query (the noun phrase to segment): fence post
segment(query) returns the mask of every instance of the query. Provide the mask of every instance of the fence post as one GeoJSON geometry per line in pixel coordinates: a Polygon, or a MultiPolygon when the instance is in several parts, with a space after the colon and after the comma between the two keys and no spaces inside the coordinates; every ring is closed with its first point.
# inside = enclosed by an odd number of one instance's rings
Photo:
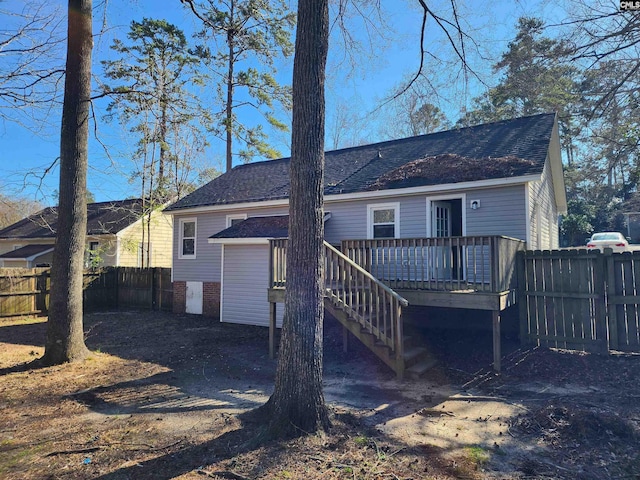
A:
{"type": "Polygon", "coordinates": [[[120,272],[122,267],[118,266],[114,267],[113,271],[115,276],[115,305],[117,310],[121,309],[120,308],[120,297],[119,293],[120,287],[120,272]]]}
{"type": "Polygon", "coordinates": [[[528,311],[526,303],[527,301],[526,279],[525,270],[526,266],[525,259],[525,251],[518,251],[516,255],[516,261],[517,283],[516,287],[517,291],[517,299],[519,315],[520,333],[520,338],[521,344],[525,344],[529,342],[528,336],[528,311]]]}
{"type": "Polygon", "coordinates": [[[48,270],[42,270],[36,278],[36,289],[40,292],[35,296],[36,302],[35,310],[39,310],[42,315],[48,315],[48,303],[47,298],[48,294],[48,270]]]}
{"type": "Polygon", "coordinates": [[[158,293],[156,304],[156,308],[158,311],[162,311],[163,299],[163,281],[162,283],[163,275],[163,269],[159,267],[155,270],[157,270],[158,277],[157,286],[157,295],[158,293]]]}
{"type": "Polygon", "coordinates": [[[499,250],[499,237],[494,236],[488,238],[491,243],[490,251],[491,259],[490,257],[491,273],[491,293],[500,293],[500,260],[498,252],[499,250]]]}
{"type": "Polygon", "coordinates": [[[156,267],[152,267],[149,272],[151,277],[150,282],[150,287],[151,292],[150,299],[150,310],[153,311],[155,310],[156,285],[156,267]]]}
{"type": "Polygon", "coordinates": [[[608,348],[616,351],[619,347],[617,309],[617,302],[613,299],[617,296],[616,287],[616,283],[614,259],[612,251],[608,251],[604,257],[606,262],[605,271],[607,301],[608,327],[609,335],[608,348]]]}
{"type": "Polygon", "coordinates": [[[593,264],[594,270],[594,282],[593,291],[596,296],[594,300],[595,305],[595,335],[598,342],[597,350],[601,353],[607,354],[609,350],[607,339],[607,333],[606,296],[606,280],[608,268],[607,266],[612,257],[612,251],[609,249],[605,249],[605,254],[597,256],[593,264]]]}

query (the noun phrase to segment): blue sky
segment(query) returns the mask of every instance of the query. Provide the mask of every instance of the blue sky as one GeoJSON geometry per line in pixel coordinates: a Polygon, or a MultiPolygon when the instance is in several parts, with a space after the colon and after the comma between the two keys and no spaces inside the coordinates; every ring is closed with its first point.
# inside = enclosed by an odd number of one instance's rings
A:
{"type": "MultiPolygon", "coordinates": [[[[327,72],[327,134],[330,135],[336,112],[354,112],[362,126],[364,139],[378,141],[376,129],[382,113],[373,110],[403,79],[415,72],[419,62],[418,47],[421,15],[416,2],[409,0],[384,0],[383,5],[384,26],[379,26],[378,19],[371,19],[371,23],[355,18],[349,21],[350,32],[362,45],[350,59],[342,46],[338,27],[333,28],[327,72]]],[[[57,158],[59,149],[59,111],[53,109],[49,117],[49,125],[37,133],[10,121],[0,122],[0,193],[19,195],[48,204],[55,203],[54,192],[57,188],[58,172],[57,167],[41,178],[44,171],[57,158]]],[[[477,49],[469,48],[468,53],[473,68],[488,85],[494,82],[490,67],[514,35],[514,27],[518,17],[524,15],[537,15],[557,21],[562,15],[555,2],[540,0],[528,2],[475,0],[460,3],[461,16],[464,20],[464,27],[479,44],[477,49]]],[[[136,195],[138,188],[128,180],[132,166],[128,158],[134,142],[119,125],[105,123],[102,118],[107,101],[95,102],[97,139],[93,137],[90,146],[90,168],[88,174],[88,187],[98,202],[136,195]]],[[[109,48],[113,38],[125,36],[130,22],[145,17],[168,20],[189,33],[197,28],[194,18],[175,0],[109,0],[105,18],[99,10],[94,15],[96,33],[106,26],[106,32],[95,38],[93,75],[100,76],[102,72],[100,61],[110,55],[109,48]]],[[[470,77],[466,83],[454,63],[429,63],[430,79],[437,85],[438,95],[434,100],[454,122],[464,107],[484,88],[480,82],[470,77]]],[[[429,51],[434,52],[444,60],[450,60],[451,52],[434,23],[430,22],[427,29],[429,51]]],[[[212,141],[206,160],[209,165],[219,167],[224,149],[223,144],[212,141]]],[[[284,155],[288,154],[288,135],[279,134],[272,137],[273,143],[284,155]]],[[[290,82],[291,62],[279,64],[279,81],[290,82]]],[[[20,0],[9,0],[3,3],[4,10],[16,8],[20,0]]],[[[432,2],[435,11],[448,7],[448,0],[432,2]]]]}

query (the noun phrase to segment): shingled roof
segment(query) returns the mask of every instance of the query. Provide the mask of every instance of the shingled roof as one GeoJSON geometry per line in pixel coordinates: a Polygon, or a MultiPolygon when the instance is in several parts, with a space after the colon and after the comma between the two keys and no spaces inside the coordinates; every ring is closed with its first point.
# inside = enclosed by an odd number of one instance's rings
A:
{"type": "Polygon", "coordinates": [[[0,258],[5,259],[27,259],[38,256],[53,250],[54,246],[53,244],[42,245],[38,244],[32,245],[27,245],[5,253],[0,256],[0,258]]]}
{"type": "MultiPolygon", "coordinates": [[[[502,178],[542,173],[551,139],[555,118],[555,114],[541,114],[532,116],[367,145],[326,152],[325,157],[325,195],[341,194],[368,191],[502,178]],[[384,178],[408,164],[422,161],[419,172],[404,181],[385,182],[384,178]],[[509,169],[491,168],[495,159],[509,159],[509,169]],[[438,164],[439,168],[426,168],[430,164],[438,164]]],[[[289,158],[280,159],[237,166],[169,207],[168,211],[197,207],[282,199],[287,198],[289,193],[289,158]]]]}
{"type": "Polygon", "coordinates": [[[211,239],[251,238],[284,238],[288,237],[288,215],[281,215],[279,216],[255,217],[251,217],[209,237],[211,239]]]}
{"type": "MultiPolygon", "coordinates": [[[[142,199],[128,199],[119,201],[111,201],[87,204],[87,235],[115,234],[138,220],[142,214],[142,199]]],[[[55,237],[57,227],[58,215],[56,207],[48,207],[5,228],[0,231],[0,239],[35,238],[48,238],[55,237]]]]}

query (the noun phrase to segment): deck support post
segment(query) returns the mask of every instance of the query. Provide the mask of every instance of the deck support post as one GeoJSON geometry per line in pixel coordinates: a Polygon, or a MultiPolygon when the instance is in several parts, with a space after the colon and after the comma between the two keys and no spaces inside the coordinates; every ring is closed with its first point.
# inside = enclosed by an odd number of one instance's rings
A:
{"type": "Polygon", "coordinates": [[[494,371],[499,372],[501,371],[501,325],[500,310],[492,310],[493,336],[493,367],[494,371]]]}
{"type": "Polygon", "coordinates": [[[343,346],[343,351],[344,353],[348,353],[349,349],[349,331],[344,325],[342,329],[343,333],[343,342],[342,340],[343,346]]]}
{"type": "Polygon", "coordinates": [[[270,314],[269,319],[269,358],[274,360],[275,356],[275,349],[276,347],[275,342],[276,320],[276,302],[270,302],[270,306],[269,310],[270,314]]]}

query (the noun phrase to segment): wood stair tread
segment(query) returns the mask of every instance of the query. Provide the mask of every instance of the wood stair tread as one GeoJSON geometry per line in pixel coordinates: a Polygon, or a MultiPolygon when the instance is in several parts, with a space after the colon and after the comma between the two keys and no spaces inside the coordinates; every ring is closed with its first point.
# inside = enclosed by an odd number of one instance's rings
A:
{"type": "Polygon", "coordinates": [[[406,362],[410,361],[423,354],[427,352],[427,351],[424,347],[416,346],[408,349],[404,351],[403,356],[403,357],[405,361],[406,362]]]}
{"type": "Polygon", "coordinates": [[[426,372],[438,364],[437,360],[431,357],[428,357],[406,369],[406,373],[414,378],[418,378],[422,376],[426,372]]]}

